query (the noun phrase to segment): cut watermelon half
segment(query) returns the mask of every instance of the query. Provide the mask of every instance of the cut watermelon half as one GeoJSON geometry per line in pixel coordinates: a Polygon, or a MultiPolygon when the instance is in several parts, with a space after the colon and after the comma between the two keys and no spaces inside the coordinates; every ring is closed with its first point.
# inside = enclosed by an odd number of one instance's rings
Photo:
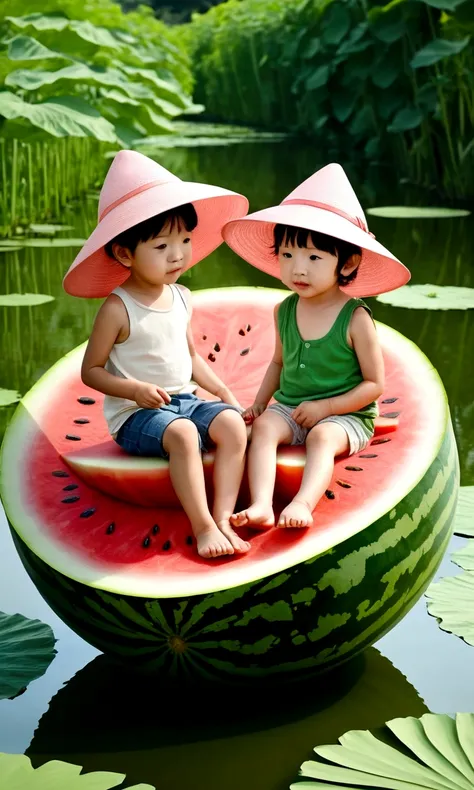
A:
{"type": "MultiPolygon", "coordinates": [[[[199,559],[192,541],[189,523],[181,510],[155,507],[155,486],[161,486],[164,501],[174,505],[166,463],[150,459],[129,458],[115,448],[107,434],[100,396],[81,384],[80,369],[84,347],[73,350],[46,373],[21,402],[6,433],[2,451],[1,494],[23,562],[47,601],[75,630],[99,648],[155,669],[198,668],[201,672],[248,677],[317,670],[346,659],[374,641],[406,612],[428,585],[449,540],[458,487],[458,462],[445,393],[436,371],[415,345],[387,326],[377,324],[386,366],[386,391],[379,404],[382,416],[377,437],[356,457],[337,459],[332,484],[314,512],[314,527],[307,530],[274,530],[250,535],[251,549],[246,555],[210,561],[199,559]]],[[[228,288],[193,293],[193,329],[198,350],[228,384],[244,406],[251,402],[274,349],[273,308],[287,293],[268,289],[228,288]]],[[[304,463],[303,450],[283,447],[278,457],[277,492],[285,501],[297,491],[304,463]]]]}

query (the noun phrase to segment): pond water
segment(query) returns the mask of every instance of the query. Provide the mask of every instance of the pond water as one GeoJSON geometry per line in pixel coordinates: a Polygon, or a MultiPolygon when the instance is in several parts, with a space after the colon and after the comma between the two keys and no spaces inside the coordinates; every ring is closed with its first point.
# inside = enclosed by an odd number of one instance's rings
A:
{"type": "MultiPolygon", "coordinates": [[[[129,784],[147,782],[162,790],[219,790],[284,790],[295,777],[300,763],[310,756],[312,745],[331,742],[348,729],[374,728],[397,716],[419,716],[427,710],[438,712],[474,711],[473,650],[457,638],[440,631],[422,599],[393,630],[363,655],[321,680],[283,691],[272,700],[263,693],[211,695],[153,688],[152,681],[127,675],[77,636],[55,616],[30,582],[12,545],[4,514],[0,507],[0,610],[20,613],[50,623],[58,640],[58,653],[45,675],[31,684],[21,697],[0,702],[0,752],[28,752],[36,765],[53,758],[70,760],[88,769],[126,772],[129,784]]],[[[1,308],[0,386],[25,392],[57,359],[86,339],[98,303],[70,298],[61,289],[61,279],[76,251],[69,249],[28,248],[0,254],[0,293],[22,292],[52,294],[56,300],[37,307],[1,308]]],[[[439,371],[448,394],[459,450],[463,485],[474,484],[474,403],[469,383],[474,378],[474,311],[427,311],[398,309],[369,300],[376,318],[391,325],[417,343],[439,371]]],[[[313,148],[288,142],[279,145],[245,144],[227,148],[169,151],[160,161],[182,177],[224,185],[247,194],[254,210],[280,199],[327,160],[313,148]]],[[[412,271],[412,282],[474,287],[474,260],[468,219],[390,220],[371,217],[370,228],[412,271]]],[[[190,289],[236,285],[277,285],[270,278],[249,267],[224,246],[181,279],[190,289]]],[[[399,184],[389,170],[361,172],[347,164],[347,169],[363,205],[434,204],[436,198],[399,184]]],[[[98,197],[93,194],[66,209],[63,221],[74,226],[72,235],[85,238],[95,224],[98,197]]],[[[449,554],[464,542],[454,537],[437,576],[454,575],[460,571],[449,561],[449,554]]],[[[0,432],[14,410],[0,409],[0,432]]]]}

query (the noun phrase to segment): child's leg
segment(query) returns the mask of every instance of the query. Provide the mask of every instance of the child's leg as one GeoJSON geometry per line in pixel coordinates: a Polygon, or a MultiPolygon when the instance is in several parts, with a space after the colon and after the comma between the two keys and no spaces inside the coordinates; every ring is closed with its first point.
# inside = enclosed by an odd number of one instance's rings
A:
{"type": "Polygon", "coordinates": [[[278,527],[308,527],[313,523],[312,512],[328,486],[334,469],[334,457],[348,450],[349,444],[348,435],[342,426],[332,421],[314,426],[308,434],[306,441],[306,462],[301,487],[293,500],[282,512],[278,523],[278,527]]]}
{"type": "Polygon", "coordinates": [[[174,489],[191,523],[192,529],[197,541],[197,547],[199,555],[206,558],[215,557],[235,553],[232,545],[219,529],[211,516],[207,503],[204,475],[197,427],[188,419],[179,418],[171,422],[165,430],[163,436],[163,448],[169,455],[169,462],[170,474],[174,489]]]}
{"type": "Polygon", "coordinates": [[[231,522],[236,528],[247,524],[264,530],[274,525],[273,500],[276,472],[276,458],[278,445],[284,443],[290,443],[293,437],[292,430],[287,421],[277,413],[267,410],[261,416],[257,418],[252,427],[252,439],[250,447],[248,464],[251,501],[249,508],[236,514],[231,517],[231,522]]]}
{"type": "Polygon", "coordinates": [[[232,528],[229,521],[234,509],[241,483],[244,469],[247,443],[247,433],[246,426],[239,413],[231,408],[222,411],[214,418],[209,427],[209,438],[216,445],[214,467],[214,489],[215,493],[213,511],[214,520],[222,532],[229,540],[236,552],[243,553],[249,550],[250,544],[239,537],[232,528]]]}

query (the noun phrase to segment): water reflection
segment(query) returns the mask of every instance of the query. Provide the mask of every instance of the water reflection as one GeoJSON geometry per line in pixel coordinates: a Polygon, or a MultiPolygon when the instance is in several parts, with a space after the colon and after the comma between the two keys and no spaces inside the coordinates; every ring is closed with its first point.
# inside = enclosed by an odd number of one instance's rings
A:
{"type": "Polygon", "coordinates": [[[212,790],[254,788],[261,790],[284,790],[296,776],[300,762],[310,757],[313,745],[334,741],[347,730],[378,727],[391,718],[408,715],[421,716],[427,709],[415,690],[398,670],[375,649],[370,648],[365,654],[346,666],[318,680],[300,686],[286,685],[270,696],[268,691],[234,692],[218,686],[188,688],[159,686],[130,674],[103,656],[95,659],[68,681],[52,700],[48,710],[41,719],[27,753],[37,765],[53,757],[84,765],[86,770],[106,769],[126,773],[128,782],[149,782],[161,790],[212,790]]]}

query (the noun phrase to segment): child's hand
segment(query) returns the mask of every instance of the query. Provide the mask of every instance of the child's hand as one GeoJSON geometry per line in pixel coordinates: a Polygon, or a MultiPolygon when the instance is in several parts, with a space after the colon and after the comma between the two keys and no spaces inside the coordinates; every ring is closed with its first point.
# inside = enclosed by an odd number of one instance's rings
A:
{"type": "Polygon", "coordinates": [[[329,400],[325,399],[303,402],[294,410],[291,416],[297,424],[305,428],[309,429],[313,427],[321,420],[329,416],[330,417],[329,400]]]}
{"type": "Polygon", "coordinates": [[[241,415],[244,421],[248,425],[250,425],[265,411],[266,407],[264,404],[253,404],[252,406],[244,410],[241,415]]]}
{"type": "Polygon", "coordinates": [[[166,404],[170,403],[171,399],[168,393],[160,387],[146,382],[139,382],[135,390],[134,395],[135,401],[140,408],[151,409],[159,408],[166,404]]]}

